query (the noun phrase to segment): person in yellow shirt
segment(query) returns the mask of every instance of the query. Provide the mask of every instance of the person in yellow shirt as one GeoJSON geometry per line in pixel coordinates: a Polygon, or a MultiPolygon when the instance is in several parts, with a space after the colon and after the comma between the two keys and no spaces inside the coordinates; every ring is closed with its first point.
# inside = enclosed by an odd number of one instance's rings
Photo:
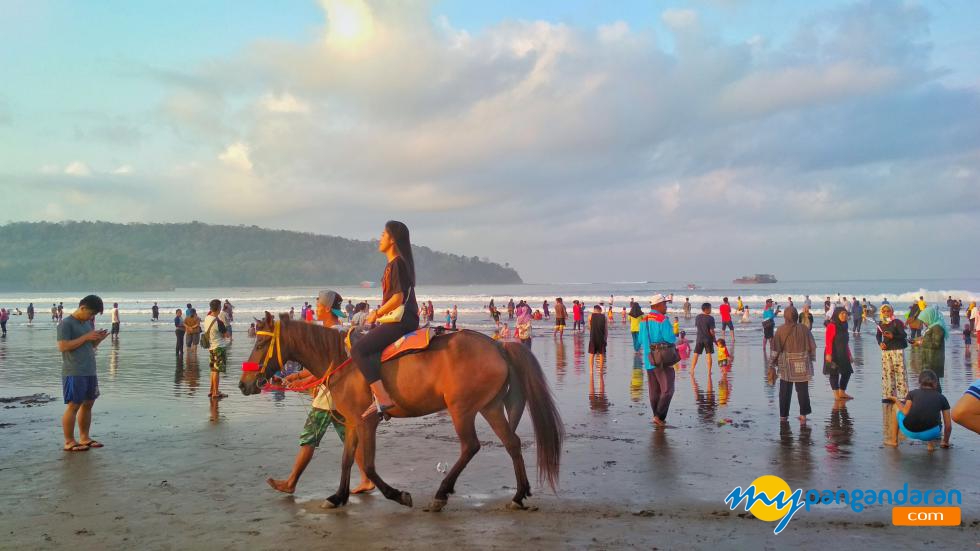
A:
{"type": "Polygon", "coordinates": [[[924,296],[920,296],[917,303],[919,308],[920,313],[921,312],[925,311],[927,304],[923,297],[924,296]]]}
{"type": "Polygon", "coordinates": [[[740,296],[737,299],[737,305],[736,310],[741,313],[744,309],[744,304],[740,296]]]}
{"type": "Polygon", "coordinates": [[[642,309],[635,301],[631,306],[629,313],[630,329],[634,350],[635,352],[640,350],[639,334],[640,328],[640,323],[644,316],[642,309]]]}
{"type": "Polygon", "coordinates": [[[679,335],[680,331],[679,326],[679,321],[678,317],[674,317],[672,325],[673,332],[675,336],[675,337],[679,335]]]}
{"type": "Polygon", "coordinates": [[[731,359],[724,339],[718,339],[716,343],[717,348],[718,364],[722,372],[723,373],[727,373],[731,366],[731,359]]]}

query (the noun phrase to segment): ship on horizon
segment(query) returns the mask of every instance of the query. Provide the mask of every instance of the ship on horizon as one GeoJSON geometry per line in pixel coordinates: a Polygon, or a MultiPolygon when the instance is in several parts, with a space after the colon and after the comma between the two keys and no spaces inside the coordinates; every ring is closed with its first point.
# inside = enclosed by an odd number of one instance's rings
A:
{"type": "Polygon", "coordinates": [[[773,274],[756,274],[752,276],[743,276],[734,280],[733,283],[738,284],[770,284],[778,282],[773,274]]]}

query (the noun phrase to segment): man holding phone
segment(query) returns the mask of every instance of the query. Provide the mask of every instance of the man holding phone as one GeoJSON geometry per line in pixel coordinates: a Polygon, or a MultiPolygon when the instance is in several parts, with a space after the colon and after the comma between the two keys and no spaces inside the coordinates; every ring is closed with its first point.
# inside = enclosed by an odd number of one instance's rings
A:
{"type": "Polygon", "coordinates": [[[63,359],[63,392],[66,409],[62,419],[62,425],[64,436],[64,450],[69,452],[86,451],[92,448],[100,448],[104,445],[92,439],[89,434],[91,422],[91,411],[95,400],[99,395],[99,390],[96,370],[95,349],[108,335],[107,330],[93,330],[92,326],[95,316],[103,313],[103,300],[95,295],[88,295],[80,301],[78,309],[58,324],[57,331],[57,343],[63,359]],[[79,429],[79,439],[76,441],[74,432],[76,421],[79,429]]]}

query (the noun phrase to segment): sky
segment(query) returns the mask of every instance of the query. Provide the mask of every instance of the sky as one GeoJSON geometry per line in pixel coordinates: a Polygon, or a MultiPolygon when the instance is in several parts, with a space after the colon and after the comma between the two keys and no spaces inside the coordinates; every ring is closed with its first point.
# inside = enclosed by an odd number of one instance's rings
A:
{"type": "Polygon", "coordinates": [[[980,267],[980,47],[980,3],[969,1],[845,1],[711,0],[691,1],[395,1],[329,0],[172,2],[0,0],[0,222],[78,220],[243,224],[369,239],[376,239],[388,218],[407,222],[414,242],[440,250],[510,263],[529,282],[725,280],[747,273],[769,272],[782,279],[936,278],[976,275],[980,267]]]}

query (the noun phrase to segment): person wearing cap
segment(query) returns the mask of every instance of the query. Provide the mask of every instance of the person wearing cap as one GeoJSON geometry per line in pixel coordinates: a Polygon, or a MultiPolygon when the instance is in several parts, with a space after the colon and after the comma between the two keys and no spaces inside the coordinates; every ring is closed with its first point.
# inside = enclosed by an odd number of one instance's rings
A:
{"type": "Polygon", "coordinates": [[[62,354],[63,364],[62,372],[64,401],[66,408],[62,418],[62,424],[64,440],[64,451],[73,452],[86,451],[92,448],[100,448],[104,446],[90,437],[91,413],[95,401],[99,395],[99,389],[96,368],[95,348],[110,334],[104,330],[93,330],[91,324],[96,316],[103,313],[103,300],[95,295],[88,295],[81,300],[77,310],[57,324],[57,347],[62,354]],[[79,429],[79,439],[75,439],[75,429],[76,421],[79,429]]]}
{"type": "Polygon", "coordinates": [[[343,323],[342,319],[346,317],[346,313],[342,310],[343,300],[341,296],[336,291],[330,290],[325,290],[319,292],[316,304],[316,319],[324,326],[339,329],[343,329],[343,323]]]}
{"type": "Polygon", "coordinates": [[[673,365],[665,365],[661,366],[652,364],[650,357],[652,350],[662,348],[673,348],[676,339],[674,335],[670,321],[667,317],[667,298],[661,294],[653,296],[651,303],[651,313],[645,317],[640,324],[639,337],[644,364],[648,377],[648,390],[651,407],[653,411],[653,424],[662,427],[666,425],[665,420],[674,391],[674,384],[675,374],[673,365]]]}
{"type": "MultiPolygon", "coordinates": [[[[316,450],[328,430],[332,425],[342,444],[346,438],[345,420],[341,413],[335,408],[330,391],[325,383],[320,383],[311,392],[313,397],[310,410],[299,439],[299,448],[291,472],[286,479],[268,478],[266,482],[269,486],[277,491],[289,494],[294,493],[300,478],[311,461],[316,450]]],[[[320,291],[316,302],[317,320],[326,327],[334,329],[344,329],[341,320],[345,313],[341,310],[343,302],[339,293],[331,290],[320,291]]],[[[285,386],[300,386],[318,378],[304,367],[282,378],[285,386]]],[[[364,470],[360,460],[357,461],[362,474],[360,484],[352,490],[353,495],[372,491],[375,486],[364,475],[364,470]]]]}

